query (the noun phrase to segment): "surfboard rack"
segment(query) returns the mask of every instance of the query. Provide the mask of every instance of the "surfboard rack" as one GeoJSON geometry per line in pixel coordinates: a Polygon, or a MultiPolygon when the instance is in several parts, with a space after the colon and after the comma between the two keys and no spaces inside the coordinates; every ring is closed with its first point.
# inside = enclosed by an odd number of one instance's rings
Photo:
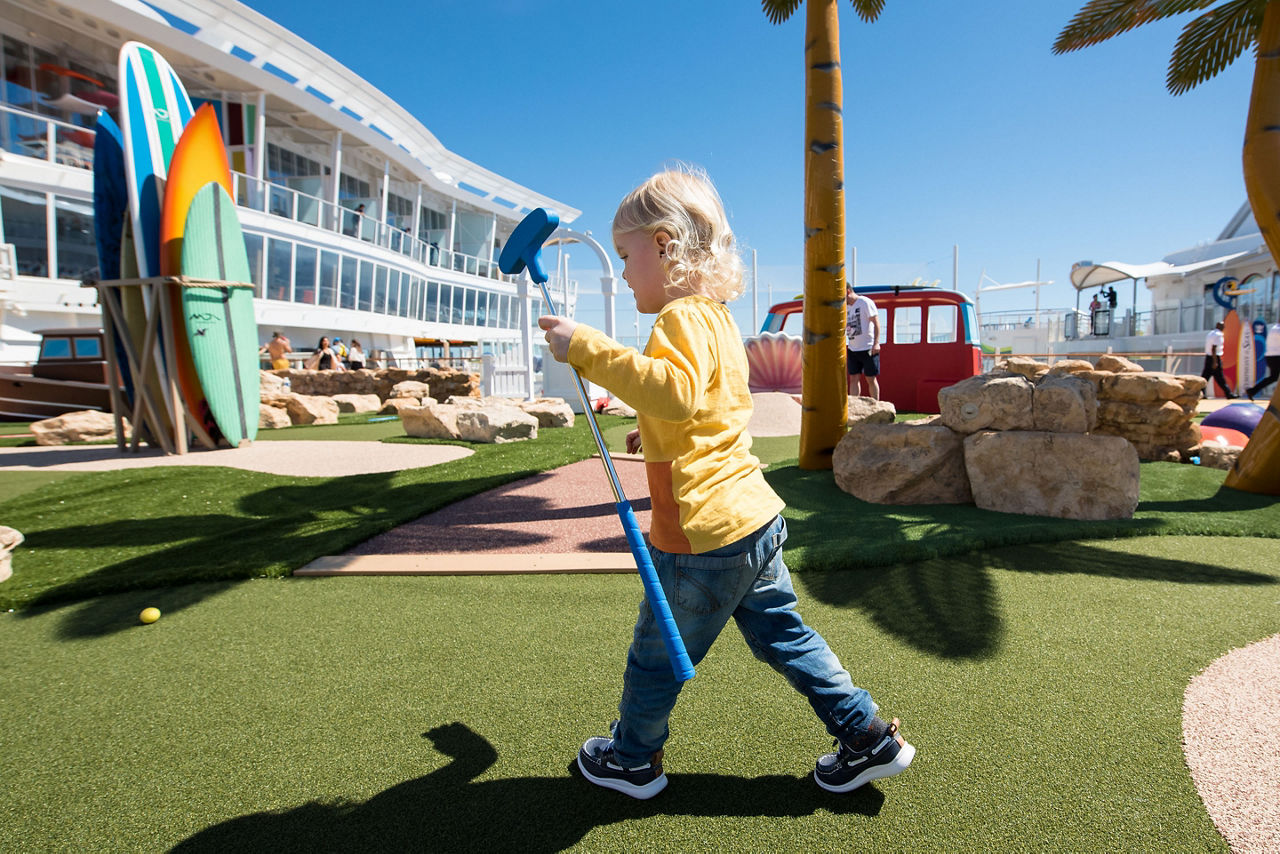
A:
{"type": "Polygon", "coordinates": [[[173,308],[170,285],[192,287],[254,288],[251,283],[197,279],[182,275],[108,280],[88,280],[83,283],[98,289],[103,316],[104,342],[108,364],[109,385],[118,450],[136,452],[144,433],[168,454],[187,454],[190,448],[189,437],[210,449],[216,449],[218,444],[191,413],[184,397],[173,366],[177,366],[177,347],[172,324],[159,322],[162,317],[171,317],[173,308]],[[146,311],[145,335],[140,347],[133,339],[126,324],[121,293],[131,288],[140,288],[146,311]],[[122,383],[118,352],[125,356],[135,392],[131,411],[122,383]],[[163,394],[157,400],[149,381],[153,374],[158,376],[163,394]],[[134,426],[131,440],[125,434],[123,416],[127,411],[134,426]]]}

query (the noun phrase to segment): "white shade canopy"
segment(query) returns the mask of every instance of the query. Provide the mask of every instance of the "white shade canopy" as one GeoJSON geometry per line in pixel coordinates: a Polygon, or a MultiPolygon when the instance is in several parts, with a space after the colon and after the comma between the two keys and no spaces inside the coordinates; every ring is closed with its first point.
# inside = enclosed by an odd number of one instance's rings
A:
{"type": "Polygon", "coordinates": [[[1073,266],[1070,279],[1077,291],[1098,287],[1126,279],[1137,279],[1160,275],[1181,275],[1222,264],[1246,254],[1248,252],[1237,252],[1227,255],[1183,265],[1174,265],[1164,261],[1142,264],[1132,264],[1121,262],[1108,262],[1097,264],[1089,262],[1081,262],[1073,266]]]}

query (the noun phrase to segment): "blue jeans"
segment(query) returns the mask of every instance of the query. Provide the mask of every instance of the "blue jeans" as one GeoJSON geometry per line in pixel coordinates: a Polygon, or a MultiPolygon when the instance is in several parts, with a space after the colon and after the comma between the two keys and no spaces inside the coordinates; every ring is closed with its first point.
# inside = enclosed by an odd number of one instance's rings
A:
{"type": "MultiPolygon", "coordinates": [[[[697,555],[673,554],[651,547],[650,552],[685,646],[695,665],[702,660],[731,616],[755,656],[775,669],[807,699],[832,736],[842,739],[866,731],[877,709],[868,692],[855,686],[824,638],[805,624],[796,610],[797,599],[780,548],[787,537],[785,522],[779,515],[767,525],[731,545],[697,555]]],[[[668,738],[668,718],[683,684],[675,679],[662,638],[647,602],[642,602],[625,670],[619,722],[613,735],[616,760],[626,768],[648,763],[668,738]]]]}

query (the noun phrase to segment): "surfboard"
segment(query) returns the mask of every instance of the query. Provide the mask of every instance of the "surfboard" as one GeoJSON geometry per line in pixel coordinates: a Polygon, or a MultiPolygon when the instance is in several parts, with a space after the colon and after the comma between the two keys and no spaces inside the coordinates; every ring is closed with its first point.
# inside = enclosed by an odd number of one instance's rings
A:
{"type": "MultiPolygon", "coordinates": [[[[222,434],[233,447],[256,438],[259,417],[260,377],[258,366],[257,327],[254,312],[252,287],[182,287],[183,318],[194,366],[212,414],[222,434]]],[[[200,189],[190,203],[181,248],[181,272],[188,277],[247,283],[251,280],[247,253],[234,202],[222,183],[213,180],[200,189]]]]}
{"type": "MultiPolygon", "coordinates": [[[[160,274],[165,275],[183,275],[183,250],[189,211],[198,192],[209,182],[220,184],[230,196],[232,186],[229,166],[213,106],[205,103],[188,121],[171,157],[159,224],[160,256],[160,274]]],[[[191,345],[192,335],[186,324],[185,287],[171,284],[170,301],[174,315],[170,320],[175,334],[178,381],[189,410],[216,441],[219,434],[219,422],[213,413],[191,345]]]]}
{"type": "MultiPolygon", "coordinates": [[[[121,47],[118,64],[121,105],[120,115],[127,188],[129,196],[129,221],[136,263],[135,275],[125,278],[146,278],[159,275],[159,223],[164,184],[170,159],[184,126],[193,114],[191,102],[180,80],[164,58],[149,46],[130,40],[121,47]]],[[[146,305],[145,294],[140,290],[126,310],[127,315],[146,305]]],[[[153,373],[164,368],[163,346],[155,346],[153,373]]],[[[128,323],[131,329],[143,330],[145,322],[136,324],[137,317],[128,323]]],[[[135,348],[141,350],[143,339],[140,335],[132,340],[135,348]]],[[[162,391],[157,401],[166,399],[162,391]]],[[[157,388],[165,385],[157,379],[157,388]]]]}
{"type": "Polygon", "coordinates": [[[164,187],[171,158],[186,124],[194,113],[189,97],[176,74],[160,54],[142,43],[131,41],[122,46],[119,57],[119,76],[122,99],[121,125],[132,223],[140,277],[160,276],[160,236],[159,229],[164,187]]]}
{"type": "MultiPolygon", "coordinates": [[[[121,278],[121,257],[124,226],[129,210],[129,201],[121,131],[109,114],[102,110],[97,117],[95,129],[93,173],[95,238],[98,254],[100,280],[109,281],[121,278]]],[[[134,400],[134,391],[131,371],[125,353],[125,341],[120,337],[128,333],[123,329],[114,337],[117,366],[126,401],[131,411],[134,400]]],[[[103,318],[104,326],[111,320],[104,306],[103,318]]]]}
{"type": "Polygon", "coordinates": [[[1227,380],[1230,387],[1221,391],[1224,396],[1229,393],[1233,393],[1239,387],[1238,378],[1238,365],[1241,343],[1241,325],[1239,316],[1236,309],[1229,310],[1224,319],[1224,344],[1221,358],[1224,376],[1227,380]]]}

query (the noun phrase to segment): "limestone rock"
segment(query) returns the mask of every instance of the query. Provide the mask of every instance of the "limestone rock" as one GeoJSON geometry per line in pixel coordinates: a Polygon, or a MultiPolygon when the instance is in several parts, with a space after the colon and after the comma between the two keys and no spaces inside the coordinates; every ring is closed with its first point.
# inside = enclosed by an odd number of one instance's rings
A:
{"type": "Polygon", "coordinates": [[[537,438],[538,419],[513,405],[492,405],[484,408],[460,411],[457,416],[458,431],[460,438],[470,442],[487,443],[501,443],[537,438]]]}
{"type": "Polygon", "coordinates": [[[601,414],[613,415],[623,417],[636,417],[636,411],[629,405],[620,399],[615,397],[610,399],[603,409],[601,414]]]}
{"type": "Polygon", "coordinates": [[[375,394],[337,394],[332,397],[338,405],[340,412],[353,413],[375,412],[379,410],[382,404],[380,398],[375,394]]]}
{"type": "MultiPolygon", "coordinates": [[[[37,445],[46,446],[64,445],[74,443],[115,439],[115,422],[112,413],[91,410],[66,413],[56,417],[33,422],[29,428],[34,435],[37,445]]],[[[126,437],[129,433],[128,420],[124,419],[126,437]]]]}
{"type": "Polygon", "coordinates": [[[575,414],[570,406],[561,398],[544,398],[531,401],[522,401],[517,404],[521,410],[537,418],[539,428],[545,428],[572,427],[575,422],[575,414]]]}
{"type": "Polygon", "coordinates": [[[406,380],[395,384],[390,390],[388,395],[388,399],[409,398],[420,399],[431,396],[429,384],[414,380],[406,380]]]}
{"type": "Polygon", "coordinates": [[[455,395],[448,398],[445,402],[449,405],[454,406],[462,410],[476,410],[484,407],[484,401],[481,397],[475,396],[459,396],[455,395]]]}
{"type": "Polygon", "coordinates": [[[264,370],[260,372],[260,393],[281,394],[285,392],[285,380],[283,375],[287,375],[288,371],[282,371],[278,372],[264,370]]]}
{"type": "Polygon", "coordinates": [[[459,407],[447,404],[436,404],[417,408],[407,407],[399,412],[407,436],[422,438],[460,439],[457,418],[459,407]]]}
{"type": "Polygon", "coordinates": [[[893,423],[896,417],[896,408],[893,404],[886,401],[879,401],[873,398],[851,395],[848,399],[848,424],[851,428],[854,424],[880,424],[893,423]]]}
{"type": "Polygon", "coordinates": [[[297,394],[285,395],[285,406],[293,425],[310,425],[337,424],[338,420],[339,409],[337,404],[331,397],[297,394]]]}
{"type": "Polygon", "coordinates": [[[938,397],[943,423],[957,432],[966,434],[986,429],[1005,430],[1030,430],[1034,424],[1033,411],[1033,385],[1024,376],[1006,373],[991,373],[971,377],[939,391],[938,397]]]}
{"type": "Polygon", "coordinates": [[[1206,442],[1200,446],[1198,454],[1201,466],[1225,470],[1230,470],[1234,465],[1243,449],[1233,446],[1229,446],[1213,442],[1206,442]]]}
{"type": "Polygon", "coordinates": [[[1106,371],[1114,373],[1144,373],[1144,368],[1136,363],[1124,357],[1112,354],[1104,354],[1098,358],[1096,369],[1100,371],[1106,371]]]}
{"type": "Polygon", "coordinates": [[[964,459],[975,504],[984,509],[1019,514],[1090,520],[1132,518],[1139,499],[1139,458],[1134,446],[1121,437],[1062,433],[1013,431],[1009,432],[981,432],[968,436],[964,442],[964,459]]]}
{"type": "Polygon", "coordinates": [[[1073,433],[1087,433],[1095,428],[1098,418],[1098,405],[1095,388],[1090,381],[1071,374],[1047,374],[1035,387],[1033,393],[1033,422],[1035,431],[1073,433]]]}
{"type": "Polygon", "coordinates": [[[909,421],[898,424],[857,424],[838,443],[833,454],[834,479],[841,489],[864,501],[883,504],[944,504],[967,503],[972,500],[965,468],[962,436],[942,425],[915,425],[909,421]]]}
{"type": "Polygon", "coordinates": [[[996,370],[1021,375],[1034,382],[1049,370],[1049,366],[1039,362],[1029,357],[1019,356],[1008,356],[996,363],[996,370]]]}
{"type": "Polygon", "coordinates": [[[292,426],[292,422],[286,408],[273,406],[265,403],[259,403],[259,429],[280,429],[292,426]]]}
{"type": "Polygon", "coordinates": [[[1061,374],[1066,373],[1070,374],[1094,371],[1095,367],[1092,363],[1087,360],[1081,359],[1064,359],[1056,362],[1048,368],[1048,374],[1061,374]]]}
{"type": "Polygon", "coordinates": [[[12,566],[11,561],[12,553],[24,540],[24,536],[18,530],[5,526],[0,526],[0,581],[7,580],[12,574],[12,566]]]}
{"type": "Polygon", "coordinates": [[[405,397],[390,398],[378,409],[379,414],[389,414],[394,415],[401,414],[407,409],[423,407],[424,401],[417,398],[405,397]]]}
{"type": "Polygon", "coordinates": [[[1168,401],[1185,396],[1186,388],[1179,378],[1167,373],[1157,372],[1115,374],[1112,378],[1103,382],[1103,395],[1106,399],[1139,403],[1150,403],[1158,401],[1168,401]]]}

